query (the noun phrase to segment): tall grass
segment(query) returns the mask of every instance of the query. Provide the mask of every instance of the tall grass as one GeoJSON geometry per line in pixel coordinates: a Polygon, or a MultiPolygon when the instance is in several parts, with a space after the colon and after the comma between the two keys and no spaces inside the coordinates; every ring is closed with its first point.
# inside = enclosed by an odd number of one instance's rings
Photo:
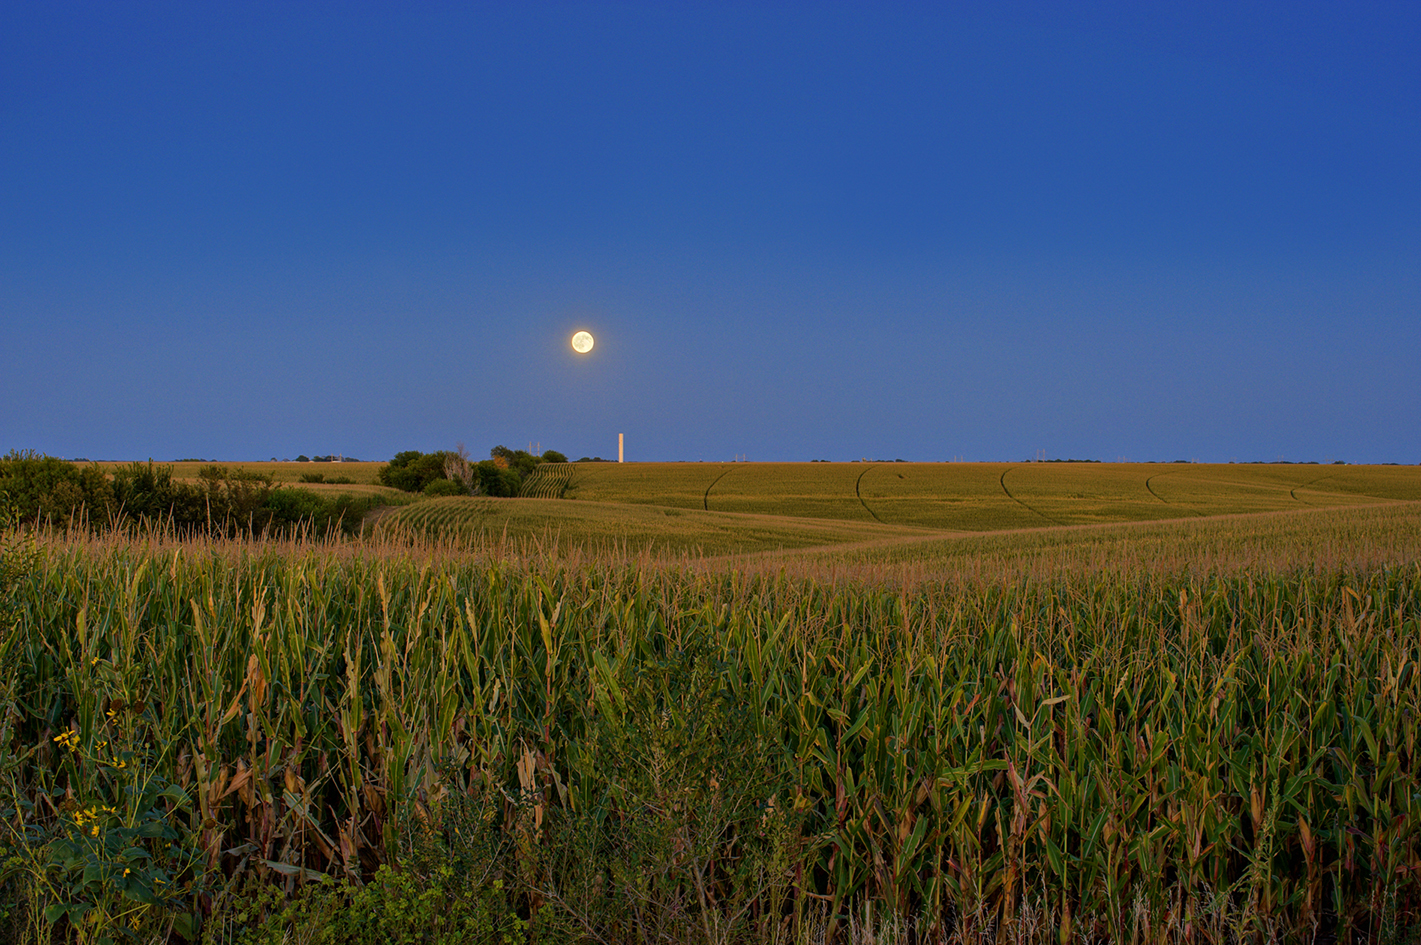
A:
{"type": "Polygon", "coordinates": [[[412,825],[426,824],[455,857],[461,810],[476,802],[500,840],[469,882],[501,881],[507,905],[549,935],[589,941],[811,941],[896,929],[903,941],[1068,940],[1150,941],[1397,940],[1421,918],[1421,796],[1415,753],[1421,690],[1421,569],[1415,563],[1280,569],[1018,569],[1010,579],[983,573],[896,587],[561,553],[507,546],[474,550],[393,544],[144,540],[57,536],[40,540],[38,570],[17,588],[18,625],[0,642],[8,867],[26,928],[81,931],[98,916],[191,932],[241,876],[264,877],[289,893],[325,877],[363,883],[409,847],[412,825]],[[83,839],[127,830],[127,849],[83,839]]]}

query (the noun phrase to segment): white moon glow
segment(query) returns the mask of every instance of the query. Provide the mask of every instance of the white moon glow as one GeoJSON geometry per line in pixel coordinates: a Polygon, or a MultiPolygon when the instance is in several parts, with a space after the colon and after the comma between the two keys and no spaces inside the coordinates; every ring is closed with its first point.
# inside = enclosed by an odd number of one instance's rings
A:
{"type": "Polygon", "coordinates": [[[572,336],[571,343],[574,350],[584,354],[592,350],[594,343],[594,339],[592,335],[586,331],[578,331],[572,336]]]}

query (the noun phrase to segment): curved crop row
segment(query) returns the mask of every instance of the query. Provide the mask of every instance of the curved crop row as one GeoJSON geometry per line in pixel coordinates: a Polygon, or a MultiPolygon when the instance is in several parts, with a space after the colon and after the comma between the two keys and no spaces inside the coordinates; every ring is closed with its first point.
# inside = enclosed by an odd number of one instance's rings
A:
{"type": "Polygon", "coordinates": [[[567,490],[571,486],[576,470],[575,464],[570,463],[539,463],[524,481],[519,496],[529,498],[563,498],[567,490]]]}

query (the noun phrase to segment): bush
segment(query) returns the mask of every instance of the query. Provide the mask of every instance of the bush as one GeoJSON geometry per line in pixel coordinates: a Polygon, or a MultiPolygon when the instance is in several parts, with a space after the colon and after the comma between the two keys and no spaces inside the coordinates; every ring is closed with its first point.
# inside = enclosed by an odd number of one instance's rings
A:
{"type": "Polygon", "coordinates": [[[190,527],[209,521],[209,515],[220,520],[222,509],[211,509],[208,496],[195,487],[174,483],[172,466],[155,466],[151,460],[146,464],[135,462],[114,472],[113,483],[114,502],[117,515],[130,520],[165,521],[178,527],[190,527]]]}
{"type": "Polygon", "coordinates": [[[429,481],[422,490],[422,494],[433,497],[464,496],[469,493],[462,483],[442,478],[429,481]]]}
{"type": "Polygon", "coordinates": [[[305,529],[314,536],[323,536],[336,531],[353,534],[359,531],[364,515],[378,502],[374,497],[346,495],[326,496],[298,488],[277,488],[270,493],[264,507],[270,513],[269,528],[278,532],[305,529]]]}
{"type": "Polygon", "coordinates": [[[6,495],[14,513],[22,521],[30,522],[43,519],[54,522],[63,522],[76,516],[85,515],[102,523],[107,521],[114,507],[114,493],[108,479],[96,463],[82,467],[64,460],[29,451],[15,450],[0,459],[0,491],[6,495]]]}

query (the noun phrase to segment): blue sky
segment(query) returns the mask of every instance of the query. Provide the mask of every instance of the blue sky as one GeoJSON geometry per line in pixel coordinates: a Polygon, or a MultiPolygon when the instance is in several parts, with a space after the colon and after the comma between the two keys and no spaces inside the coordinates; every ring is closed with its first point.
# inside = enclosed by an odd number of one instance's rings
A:
{"type": "Polygon", "coordinates": [[[537,444],[573,455],[612,455],[623,432],[629,460],[957,459],[1087,458],[1421,462],[1421,6],[1347,3],[1042,4],[492,3],[65,3],[8,0],[0,15],[0,446],[70,457],[247,460],[331,452],[382,460],[400,450],[537,444]],[[580,327],[598,338],[591,356],[575,356],[567,340],[580,327]]]}

